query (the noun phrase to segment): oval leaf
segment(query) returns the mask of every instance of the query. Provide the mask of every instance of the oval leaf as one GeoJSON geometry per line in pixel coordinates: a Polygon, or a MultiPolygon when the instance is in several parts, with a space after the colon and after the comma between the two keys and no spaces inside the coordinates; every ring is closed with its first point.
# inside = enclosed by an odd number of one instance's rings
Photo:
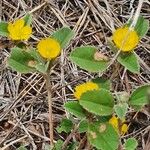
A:
{"type": "Polygon", "coordinates": [[[120,64],[122,65],[128,70],[134,73],[137,73],[137,75],[140,71],[140,67],[139,63],[135,54],[131,52],[132,53],[120,53],[120,54],[117,59],[120,64]]]}
{"type": "Polygon", "coordinates": [[[141,15],[138,19],[137,23],[135,27],[135,31],[136,30],[138,34],[141,38],[145,36],[149,29],[149,20],[144,19],[143,15],[142,17],[141,15]]]}
{"type": "Polygon", "coordinates": [[[92,82],[96,83],[97,85],[98,83],[99,88],[103,88],[107,90],[108,90],[112,87],[111,86],[110,80],[108,80],[101,78],[94,78],[96,79],[92,79],[92,82]]]}
{"type": "Polygon", "coordinates": [[[122,103],[116,105],[115,104],[114,109],[117,115],[120,119],[124,119],[125,116],[127,112],[128,108],[128,104],[126,103],[124,103],[120,104],[122,103]]]}
{"type": "Polygon", "coordinates": [[[58,30],[51,35],[51,37],[55,38],[60,44],[61,48],[65,48],[69,43],[72,38],[73,38],[74,34],[74,33],[70,28],[66,27],[62,27],[62,28],[58,30]]]}
{"type": "Polygon", "coordinates": [[[112,95],[107,90],[101,89],[99,90],[89,91],[83,94],[80,99],[79,102],[83,107],[85,109],[92,113],[96,114],[97,115],[104,116],[111,115],[113,111],[114,101],[112,95]]]}
{"type": "MultiPolygon", "coordinates": [[[[145,19],[143,16],[139,16],[139,17],[134,29],[135,29],[135,30],[138,34],[140,38],[144,37],[148,31],[149,29],[149,20],[145,19]]],[[[131,19],[127,25],[128,26],[130,26],[132,22],[132,21],[131,19]]]]}
{"type": "Polygon", "coordinates": [[[28,14],[23,18],[25,22],[25,25],[31,25],[32,21],[32,15],[30,14],[28,14]]]}
{"type": "Polygon", "coordinates": [[[79,103],[78,101],[72,101],[65,103],[64,108],[65,106],[65,109],[73,115],[82,119],[83,118],[87,117],[86,116],[85,110],[83,108],[79,103]]]}
{"type": "Polygon", "coordinates": [[[29,68],[28,63],[30,60],[34,60],[34,58],[28,53],[22,49],[21,49],[17,47],[13,48],[11,51],[11,55],[9,59],[8,60],[8,64],[12,69],[21,73],[29,73],[33,71],[34,71],[36,70],[32,67],[30,67],[29,68]]]}
{"type": "Polygon", "coordinates": [[[126,140],[125,145],[125,150],[135,150],[138,145],[138,143],[136,139],[134,138],[130,138],[126,140]]]}
{"type": "Polygon", "coordinates": [[[90,143],[98,149],[105,150],[116,150],[119,144],[119,138],[118,134],[112,126],[113,125],[111,125],[107,123],[92,123],[94,124],[89,124],[88,133],[88,139],[90,143]]]}
{"type": "Polygon", "coordinates": [[[145,104],[149,104],[148,94],[150,90],[150,85],[146,85],[142,86],[136,89],[131,95],[129,100],[129,104],[134,107],[136,108],[137,107],[141,107],[145,105],[145,104]]]}
{"type": "Polygon", "coordinates": [[[97,51],[95,47],[87,46],[83,46],[85,47],[79,47],[77,48],[71,53],[70,58],[74,63],[83,69],[84,69],[91,72],[101,72],[105,70],[106,69],[107,69],[108,62],[104,61],[105,60],[99,61],[95,60],[94,57],[95,52],[97,51]]]}

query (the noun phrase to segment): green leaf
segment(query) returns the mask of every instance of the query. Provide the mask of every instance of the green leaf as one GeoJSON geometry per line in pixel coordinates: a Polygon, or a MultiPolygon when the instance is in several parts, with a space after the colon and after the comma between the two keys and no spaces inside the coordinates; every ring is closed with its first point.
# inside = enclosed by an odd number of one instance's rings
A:
{"type": "Polygon", "coordinates": [[[63,143],[63,141],[62,140],[58,140],[54,146],[55,147],[51,150],[61,150],[63,143]]]}
{"type": "Polygon", "coordinates": [[[76,150],[78,143],[79,142],[73,142],[69,144],[66,150],[76,150]]]}
{"type": "Polygon", "coordinates": [[[149,29],[149,20],[144,19],[143,15],[142,17],[141,15],[138,19],[137,23],[135,27],[135,31],[136,30],[138,34],[141,38],[145,36],[149,29]]]}
{"type": "Polygon", "coordinates": [[[98,90],[88,91],[82,95],[79,101],[80,105],[82,105],[84,109],[86,109],[88,111],[97,115],[104,116],[111,115],[113,112],[114,101],[113,97],[110,93],[109,91],[102,89],[98,90]]]}
{"type": "Polygon", "coordinates": [[[57,129],[58,133],[64,132],[68,133],[72,130],[73,126],[73,125],[72,121],[66,118],[64,119],[62,119],[62,120],[59,127],[57,129]]]}
{"type": "Polygon", "coordinates": [[[50,145],[51,144],[47,144],[47,142],[44,146],[44,150],[53,150],[50,145]]]}
{"type": "Polygon", "coordinates": [[[145,105],[150,103],[148,98],[148,94],[150,90],[150,85],[143,85],[145,86],[138,87],[131,95],[129,100],[129,104],[133,107],[138,108],[140,108],[145,105]]]}
{"type": "Polygon", "coordinates": [[[80,105],[78,101],[71,101],[66,103],[65,102],[64,108],[65,106],[65,109],[73,115],[81,119],[86,117],[86,115],[85,111],[81,105],[80,105]]]}
{"type": "Polygon", "coordinates": [[[116,150],[119,144],[119,138],[118,134],[112,126],[108,123],[92,123],[94,124],[89,124],[88,133],[88,139],[90,143],[98,149],[105,150],[116,150]]]}
{"type": "Polygon", "coordinates": [[[101,88],[107,89],[105,90],[110,90],[111,86],[110,80],[108,80],[101,78],[97,77],[99,78],[92,79],[92,83],[93,81],[94,83],[99,84],[97,85],[101,88]]]}
{"type": "Polygon", "coordinates": [[[109,121],[112,116],[110,115],[108,116],[97,116],[97,118],[100,123],[104,123],[109,121]]]}
{"type": "Polygon", "coordinates": [[[21,145],[18,149],[17,147],[17,150],[27,150],[27,148],[26,147],[22,145],[22,147],[21,145]]]}
{"type": "Polygon", "coordinates": [[[24,17],[25,25],[31,25],[32,21],[32,15],[30,14],[28,14],[24,17]]]}
{"type": "Polygon", "coordinates": [[[140,67],[139,63],[135,54],[131,52],[132,53],[120,53],[120,55],[119,55],[117,60],[119,60],[117,61],[127,69],[133,73],[139,73],[140,71],[140,67]]]}
{"type": "Polygon", "coordinates": [[[26,50],[37,62],[42,63],[44,64],[45,62],[45,60],[44,60],[36,49],[28,49],[26,50]]]}
{"type": "Polygon", "coordinates": [[[105,70],[106,70],[108,63],[109,62],[103,61],[98,61],[94,59],[94,55],[96,51],[97,51],[95,47],[87,46],[83,46],[85,47],[79,47],[74,49],[72,53],[71,51],[70,59],[77,65],[83,69],[84,69],[91,72],[101,72],[105,70]]]}
{"type": "Polygon", "coordinates": [[[36,49],[28,49],[25,51],[31,55],[31,57],[33,57],[36,62],[35,66],[34,66],[38,72],[42,73],[46,73],[47,70],[50,62],[49,61],[45,62],[43,58],[41,56],[36,49]]]}
{"type": "Polygon", "coordinates": [[[7,30],[8,26],[8,23],[6,22],[0,22],[0,35],[6,37],[9,35],[8,28],[7,30]]]}
{"type": "Polygon", "coordinates": [[[127,103],[129,101],[129,97],[130,97],[129,93],[125,92],[125,91],[121,92],[118,92],[116,96],[117,96],[117,103],[127,103]]]}
{"type": "Polygon", "coordinates": [[[116,105],[115,104],[114,109],[117,115],[120,119],[124,119],[125,116],[127,112],[128,108],[128,104],[126,103],[124,103],[120,104],[122,103],[116,105]]]}
{"type": "Polygon", "coordinates": [[[29,73],[34,71],[36,70],[32,67],[29,67],[28,64],[28,62],[34,60],[34,58],[28,53],[24,50],[17,47],[13,48],[12,47],[10,58],[8,60],[8,64],[12,69],[21,73],[29,73]]]}
{"type": "Polygon", "coordinates": [[[124,145],[125,146],[125,150],[136,150],[136,149],[138,145],[138,143],[136,139],[134,138],[130,138],[128,139],[127,139],[124,145]]]}
{"type": "MultiPolygon", "coordinates": [[[[149,29],[149,20],[145,19],[144,18],[143,16],[139,16],[139,17],[134,29],[135,29],[135,30],[138,34],[140,37],[141,38],[145,36],[149,29]]],[[[129,26],[130,26],[132,22],[132,20],[126,25],[129,26]]]]}
{"type": "Polygon", "coordinates": [[[35,65],[36,70],[42,73],[46,73],[46,72],[48,68],[47,64],[49,63],[46,64],[38,63],[35,65]]]}
{"type": "Polygon", "coordinates": [[[80,122],[79,127],[78,129],[79,133],[83,133],[87,131],[88,127],[88,121],[86,120],[84,120],[80,122]]]}
{"type": "Polygon", "coordinates": [[[62,27],[62,28],[58,30],[51,35],[51,37],[55,38],[60,44],[61,48],[65,48],[69,43],[72,38],[73,38],[74,34],[74,33],[70,28],[66,27],[62,27]]]}

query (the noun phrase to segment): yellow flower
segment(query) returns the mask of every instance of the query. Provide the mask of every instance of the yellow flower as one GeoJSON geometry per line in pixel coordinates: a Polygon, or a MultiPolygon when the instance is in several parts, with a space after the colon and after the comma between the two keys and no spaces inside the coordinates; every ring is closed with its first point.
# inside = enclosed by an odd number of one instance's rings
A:
{"type": "Polygon", "coordinates": [[[127,134],[128,128],[127,124],[123,124],[121,128],[122,135],[124,135],[126,132],[127,134]]]}
{"type": "Polygon", "coordinates": [[[129,27],[125,26],[125,27],[118,28],[113,34],[112,38],[117,48],[119,48],[121,51],[126,52],[132,51],[138,44],[139,40],[139,37],[136,31],[132,30],[129,30],[129,27]]]}
{"type": "Polygon", "coordinates": [[[8,23],[8,25],[9,37],[13,40],[28,40],[30,37],[32,32],[32,28],[28,25],[25,25],[25,21],[22,19],[18,19],[20,20],[17,20],[13,23],[8,23]]]}
{"type": "Polygon", "coordinates": [[[110,117],[109,123],[116,129],[118,129],[118,118],[114,116],[113,115],[111,119],[110,117]]]}
{"type": "Polygon", "coordinates": [[[60,54],[61,49],[60,44],[54,39],[50,38],[46,38],[44,39],[43,39],[38,43],[37,48],[41,56],[48,59],[52,59],[56,57],[60,54]]]}
{"type": "MultiPolygon", "coordinates": [[[[115,129],[119,134],[119,119],[117,117],[113,116],[114,117],[110,118],[109,122],[115,129]]],[[[128,127],[127,124],[124,124],[125,120],[122,121],[121,131],[121,135],[123,135],[128,131],[128,127]]]]}
{"type": "Polygon", "coordinates": [[[91,82],[88,82],[84,83],[75,87],[75,89],[74,96],[77,97],[75,98],[79,100],[82,94],[88,91],[94,90],[98,90],[99,88],[99,86],[95,83],[91,82]]]}

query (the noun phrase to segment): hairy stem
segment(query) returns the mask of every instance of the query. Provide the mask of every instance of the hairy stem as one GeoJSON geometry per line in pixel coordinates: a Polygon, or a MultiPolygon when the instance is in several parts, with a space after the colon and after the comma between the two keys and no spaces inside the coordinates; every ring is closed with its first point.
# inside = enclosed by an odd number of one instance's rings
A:
{"type": "Polygon", "coordinates": [[[49,73],[48,71],[44,76],[46,81],[46,87],[48,95],[48,101],[49,115],[49,128],[50,142],[51,147],[55,146],[54,145],[54,140],[53,142],[54,137],[53,132],[53,121],[52,106],[52,100],[51,91],[51,87],[49,73]]]}
{"type": "Polygon", "coordinates": [[[120,142],[118,148],[118,150],[123,150],[123,148],[121,140],[121,134],[122,130],[121,132],[122,123],[121,119],[118,119],[118,123],[119,131],[119,136],[120,140],[119,138],[120,142]]]}

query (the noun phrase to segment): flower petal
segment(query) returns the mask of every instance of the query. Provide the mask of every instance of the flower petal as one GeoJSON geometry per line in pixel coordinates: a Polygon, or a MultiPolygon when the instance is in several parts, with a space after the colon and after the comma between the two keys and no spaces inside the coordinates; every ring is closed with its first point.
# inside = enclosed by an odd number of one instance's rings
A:
{"type": "Polygon", "coordinates": [[[123,136],[128,130],[128,128],[127,124],[123,124],[121,128],[121,132],[123,136]]]}
{"type": "Polygon", "coordinates": [[[17,20],[13,23],[14,27],[14,28],[19,29],[23,28],[23,27],[25,23],[24,19],[19,19],[17,20]]]}
{"type": "Polygon", "coordinates": [[[84,83],[75,87],[75,89],[74,96],[77,97],[75,98],[79,100],[82,94],[88,91],[94,90],[98,90],[99,88],[99,86],[95,83],[91,82],[88,82],[84,83]]]}
{"type": "Polygon", "coordinates": [[[139,41],[139,37],[137,33],[135,33],[137,32],[133,30],[129,30],[129,27],[120,27],[122,28],[118,28],[113,34],[113,37],[112,38],[117,48],[118,48],[122,51],[125,52],[132,51],[137,45],[139,41]]]}
{"type": "Polygon", "coordinates": [[[23,27],[21,31],[21,36],[19,37],[23,40],[28,40],[30,37],[32,33],[32,28],[30,26],[26,26],[24,27],[23,27]]]}
{"type": "Polygon", "coordinates": [[[54,39],[50,38],[47,38],[43,39],[38,43],[37,48],[41,56],[45,58],[52,59],[56,57],[60,54],[60,49],[61,51],[60,44],[54,39]]]}

